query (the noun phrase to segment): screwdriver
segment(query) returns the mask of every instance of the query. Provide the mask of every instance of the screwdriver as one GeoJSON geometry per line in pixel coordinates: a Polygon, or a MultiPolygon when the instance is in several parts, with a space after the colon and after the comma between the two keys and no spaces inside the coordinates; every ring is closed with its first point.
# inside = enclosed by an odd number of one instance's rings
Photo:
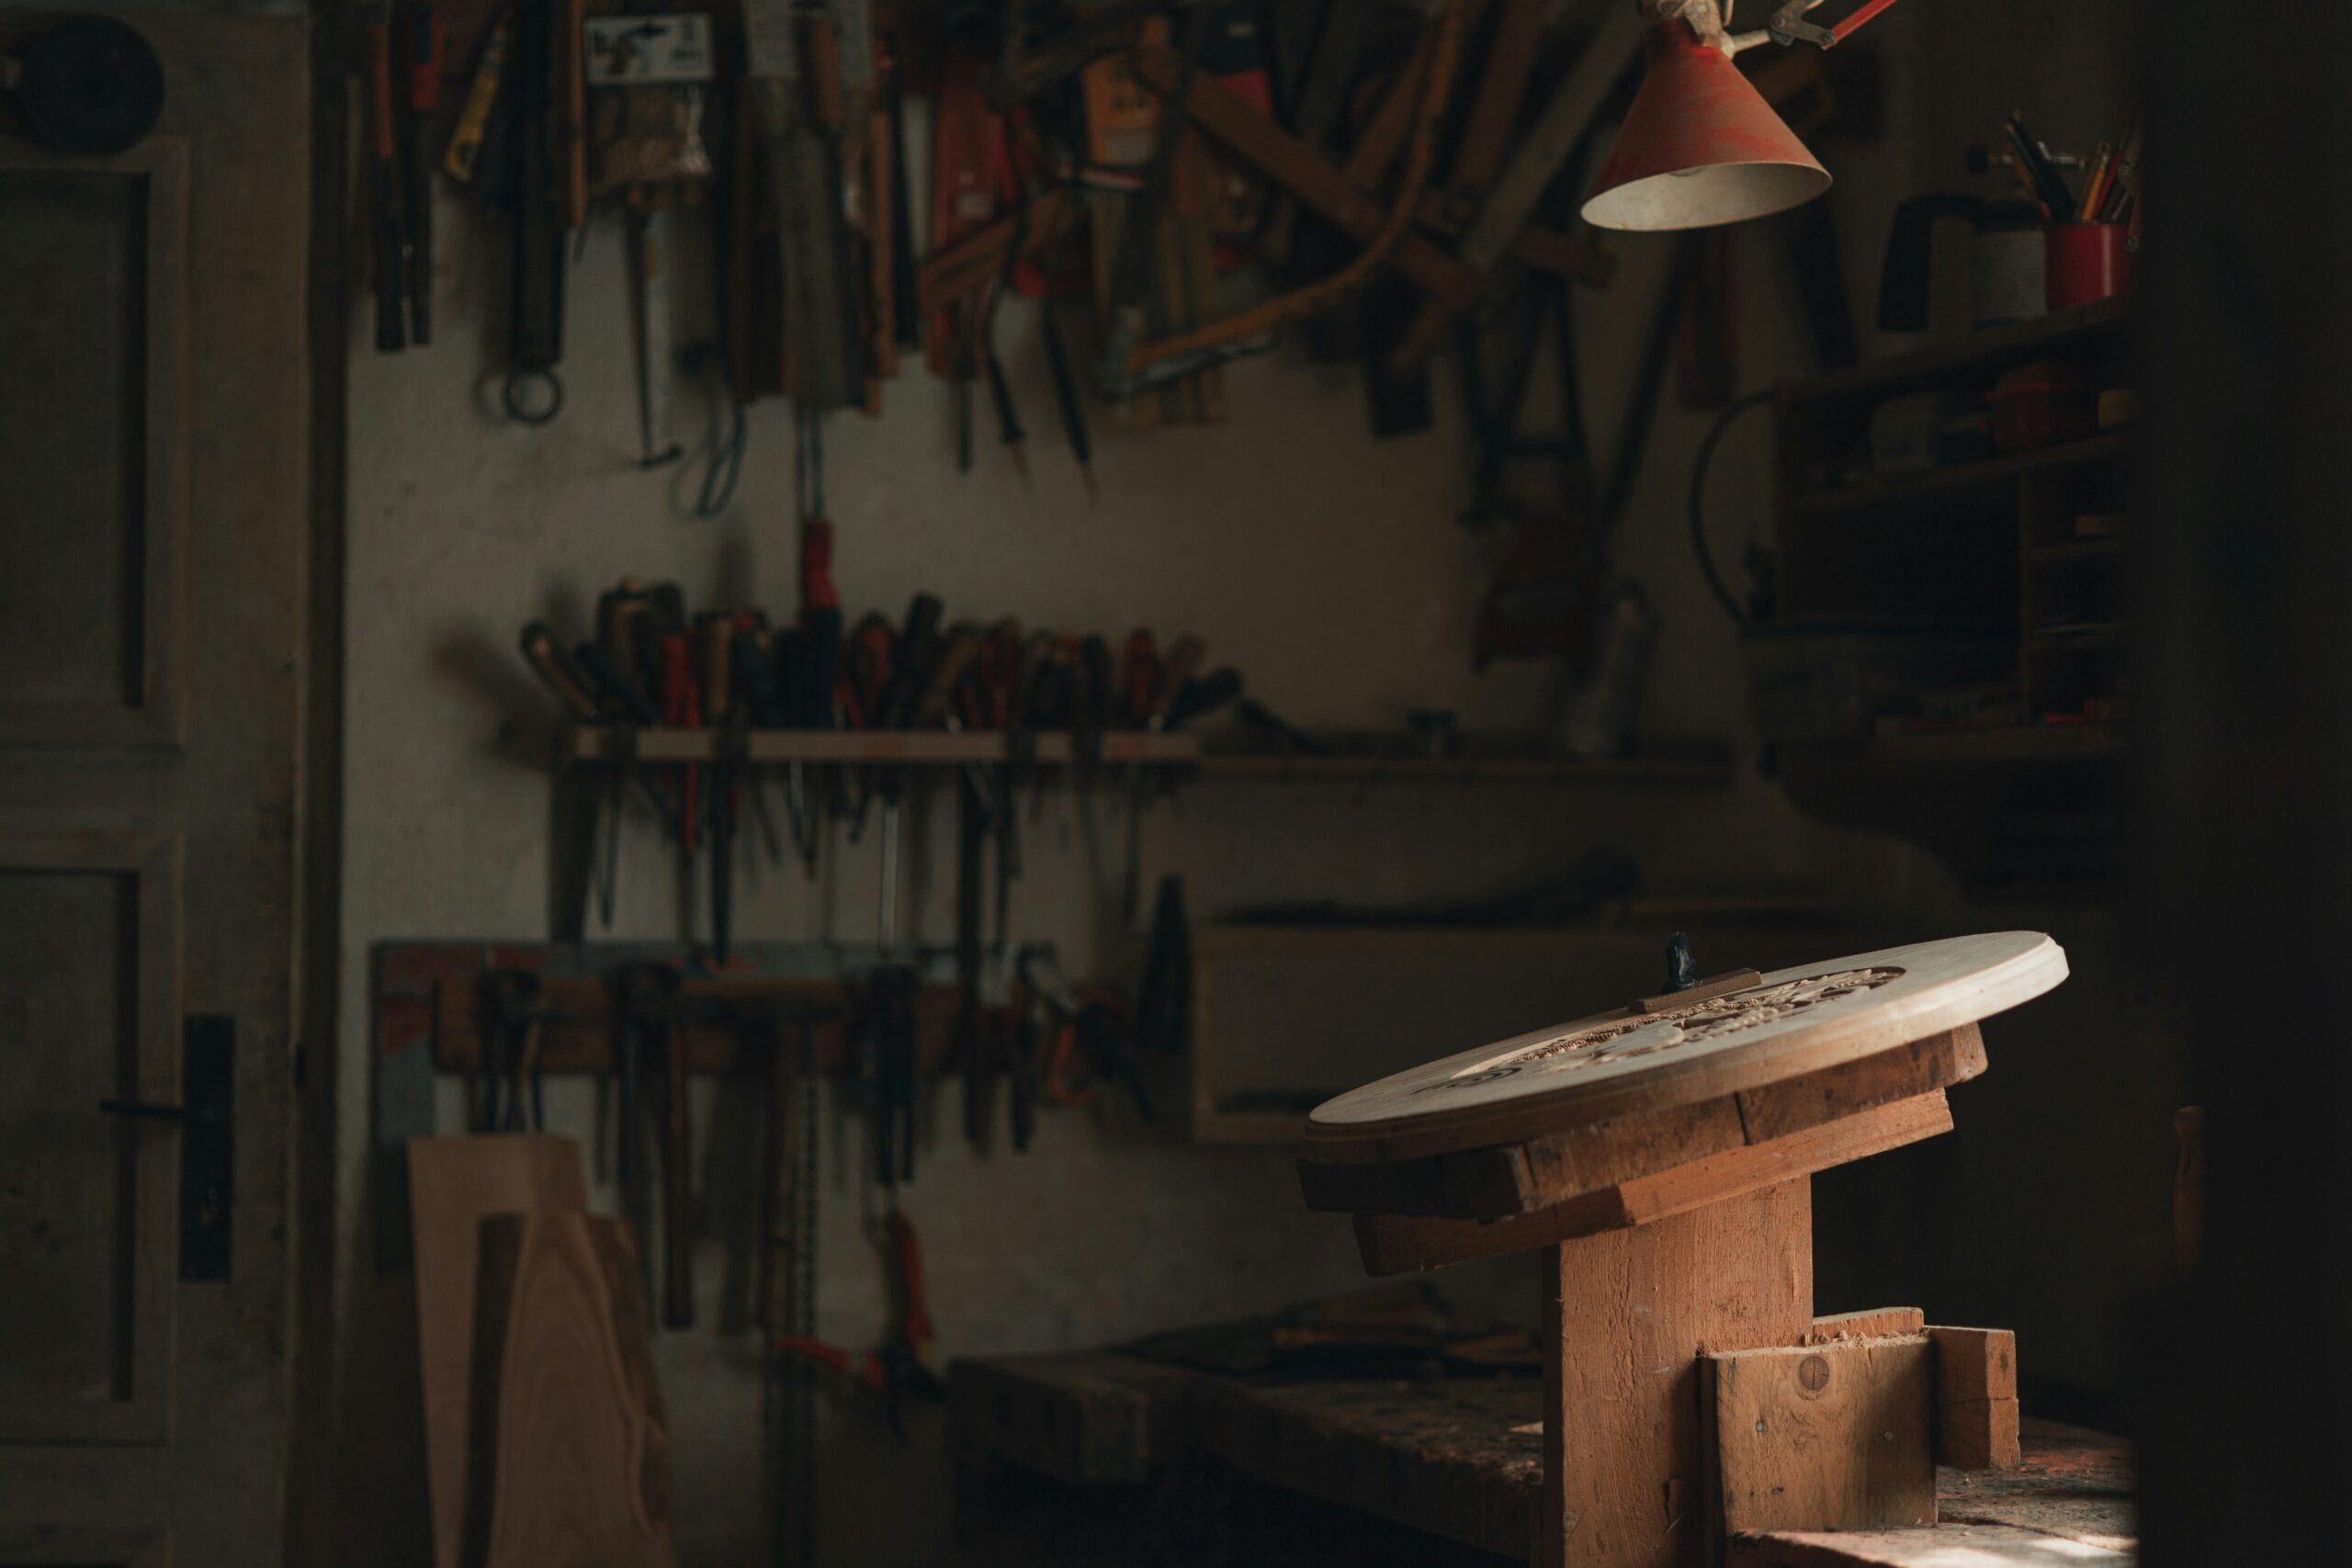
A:
{"type": "Polygon", "coordinates": [[[375,345],[379,352],[397,352],[405,348],[404,299],[406,289],[404,272],[405,243],[401,218],[401,188],[391,76],[391,40],[389,28],[379,24],[368,27],[366,42],[369,84],[371,177],[372,288],[376,309],[375,345]]]}
{"type": "Polygon", "coordinates": [[[1159,660],[1155,637],[1148,629],[1137,628],[1129,634],[1123,651],[1119,679],[1120,706],[1116,716],[1119,723],[1139,728],[1147,723],[1160,681],[1159,660]]]}
{"type": "MultiPolygon", "coordinates": [[[[1204,654],[1204,646],[1198,637],[1187,634],[1171,645],[1158,672],[1158,684],[1144,719],[1144,728],[1153,736],[1165,731],[1181,692],[1193,680],[1204,654]]],[[[1140,825],[1148,796],[1148,777],[1141,756],[1130,764],[1128,782],[1129,809],[1122,906],[1131,925],[1140,919],[1140,825]]]]}
{"type": "Polygon", "coordinates": [[[1022,482],[1025,488],[1031,479],[1025,456],[1025,432],[1021,423],[1001,360],[990,340],[986,348],[984,366],[998,419],[1001,442],[1008,451],[1022,482]]]}
{"type": "Polygon", "coordinates": [[[1081,477],[1081,481],[1090,502],[1100,499],[1091,459],[1091,445],[1088,424],[1052,299],[1048,296],[1038,301],[1046,360],[1061,423],[1081,477]]]}
{"type": "Polygon", "coordinates": [[[428,3],[410,6],[407,17],[407,65],[409,152],[407,168],[408,275],[407,279],[412,342],[420,346],[430,343],[434,263],[432,127],[437,107],[443,38],[442,24],[428,3]]]}

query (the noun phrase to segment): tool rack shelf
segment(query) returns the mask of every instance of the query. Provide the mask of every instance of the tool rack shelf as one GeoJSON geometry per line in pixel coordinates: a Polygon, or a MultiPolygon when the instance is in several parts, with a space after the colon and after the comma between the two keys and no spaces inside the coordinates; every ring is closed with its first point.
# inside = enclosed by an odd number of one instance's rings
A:
{"type": "MultiPolygon", "coordinates": [[[[1660,739],[1630,757],[1595,758],[1473,749],[1444,756],[1382,751],[1317,753],[1213,750],[1196,735],[1109,731],[1101,736],[1092,759],[1096,763],[1183,768],[1206,778],[1282,782],[1437,782],[1553,785],[1702,787],[1728,784],[1735,773],[1734,748],[1720,737],[1660,739]]],[[[724,729],[578,726],[570,732],[562,755],[567,765],[633,761],[648,764],[710,763],[737,759],[757,763],[879,764],[920,766],[1006,763],[1015,761],[1001,732],[807,730],[754,729],[732,739],[724,729]]],[[[1079,759],[1075,739],[1066,732],[1042,732],[1027,739],[1022,762],[1066,766],[1079,759]]]]}
{"type": "Polygon", "coordinates": [[[1907,838],[1939,854],[1973,893],[2068,881],[2094,889],[2109,867],[2125,682],[2128,471],[2135,438],[2126,408],[2119,423],[2073,439],[1912,473],[1860,477],[1874,411],[1890,399],[1935,390],[1981,398],[2006,371],[2044,358],[2075,364],[2101,389],[2132,385],[2132,302],[2127,295],[1776,388],[1778,617],[1798,626],[1893,616],[1982,626],[2014,651],[2013,673],[1981,685],[1979,719],[1939,729],[1917,720],[1882,719],[1874,732],[1842,739],[1781,739],[1774,748],[1791,798],[1812,816],[1907,838]]]}
{"type": "MultiPolygon", "coordinates": [[[[752,729],[742,733],[741,759],[754,762],[884,763],[913,765],[958,765],[1014,761],[1005,734],[996,731],[905,730],[892,731],[752,729]]],[[[633,760],[649,763],[715,762],[738,759],[733,738],[723,728],[643,728],[629,731],[614,727],[579,726],[571,730],[563,757],[568,764],[633,760]]],[[[1096,761],[1188,766],[1201,760],[1201,742],[1195,735],[1111,731],[1101,735],[1096,761]]],[[[1021,761],[1062,765],[1078,759],[1074,738],[1067,732],[1041,732],[1028,739],[1021,761]]]]}

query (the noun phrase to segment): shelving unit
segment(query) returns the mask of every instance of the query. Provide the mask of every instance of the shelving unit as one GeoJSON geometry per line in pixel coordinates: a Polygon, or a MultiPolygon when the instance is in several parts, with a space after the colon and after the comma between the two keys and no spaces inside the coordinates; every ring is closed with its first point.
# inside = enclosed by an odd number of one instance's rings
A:
{"type": "Polygon", "coordinates": [[[1906,836],[1934,850],[1979,891],[2006,881],[2100,874],[2114,819],[2113,784],[2123,699],[2124,488],[2133,434],[2128,425],[2027,451],[2001,454],[1915,473],[1878,476],[1866,471],[1871,416],[1889,400],[1920,392],[1984,393],[2004,371],[2045,357],[2080,364],[2100,388],[2131,385],[2131,300],[2124,297],[1779,388],[1777,394],[1779,614],[1786,624],[1904,615],[1983,629],[1995,649],[2014,645],[2014,669],[1976,687],[1978,711],[1937,722],[1917,716],[1880,718],[1873,732],[1842,739],[1787,739],[1777,749],[1792,798],[1815,816],[1906,836]]]}

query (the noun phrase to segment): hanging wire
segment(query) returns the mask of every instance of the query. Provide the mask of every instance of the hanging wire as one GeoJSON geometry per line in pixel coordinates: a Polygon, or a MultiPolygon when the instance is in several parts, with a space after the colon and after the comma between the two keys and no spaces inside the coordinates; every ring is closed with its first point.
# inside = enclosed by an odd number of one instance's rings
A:
{"type": "Polygon", "coordinates": [[[1704,518],[1704,488],[1712,459],[1724,436],[1743,412],[1769,403],[1773,396],[1768,389],[1746,394],[1724,408],[1707,433],[1693,460],[1688,503],[1688,513],[1694,554],[1708,588],[1739,631],[1748,630],[1749,621],[1713,560],[1707,536],[1704,518]]]}

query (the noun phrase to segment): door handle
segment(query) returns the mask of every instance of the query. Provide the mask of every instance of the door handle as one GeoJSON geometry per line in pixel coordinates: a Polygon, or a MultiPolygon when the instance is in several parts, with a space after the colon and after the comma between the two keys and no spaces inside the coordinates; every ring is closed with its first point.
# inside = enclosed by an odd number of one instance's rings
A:
{"type": "Polygon", "coordinates": [[[183,1101],[179,1104],[109,1098],[97,1103],[100,1112],[130,1120],[171,1124],[181,1130],[179,1213],[179,1279],[191,1281],[225,1280],[230,1277],[234,1158],[234,1019],[220,1015],[189,1015],[183,1021],[183,1101]]]}

